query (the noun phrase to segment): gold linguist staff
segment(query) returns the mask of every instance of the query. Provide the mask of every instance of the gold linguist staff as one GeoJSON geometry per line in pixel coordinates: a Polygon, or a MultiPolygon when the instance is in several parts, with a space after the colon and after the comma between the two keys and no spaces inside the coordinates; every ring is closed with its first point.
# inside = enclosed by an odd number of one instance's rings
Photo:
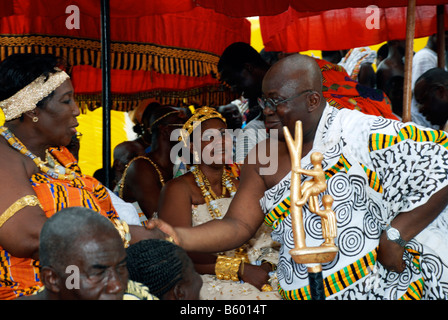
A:
{"type": "Polygon", "coordinates": [[[325,300],[325,297],[322,274],[322,268],[321,264],[331,262],[335,257],[338,250],[334,243],[337,228],[336,223],[336,216],[331,207],[333,200],[332,195],[324,195],[322,199],[325,209],[321,211],[318,200],[318,195],[326,190],[325,172],[322,168],[322,162],[323,158],[321,153],[315,152],[311,153],[311,162],[315,167],[310,170],[305,170],[300,167],[300,161],[302,157],[302,122],[297,120],[295,130],[295,139],[293,139],[287,127],[284,127],[284,134],[290,155],[292,171],[291,182],[291,217],[295,248],[289,251],[296,263],[301,264],[306,264],[308,269],[311,295],[314,300],[325,300]],[[303,221],[302,206],[309,202],[310,211],[319,215],[322,220],[322,232],[324,239],[324,243],[318,247],[306,247],[306,242],[303,221]],[[315,177],[305,182],[302,187],[300,177],[301,173],[315,177]]]}

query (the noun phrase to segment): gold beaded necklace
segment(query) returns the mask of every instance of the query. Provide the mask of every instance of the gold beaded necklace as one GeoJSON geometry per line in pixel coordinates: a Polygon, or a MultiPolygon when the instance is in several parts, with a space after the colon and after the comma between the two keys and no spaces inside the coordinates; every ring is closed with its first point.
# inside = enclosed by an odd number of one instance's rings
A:
{"type": "Polygon", "coordinates": [[[213,219],[218,218],[222,216],[220,211],[217,205],[216,200],[224,197],[227,189],[231,197],[235,196],[236,188],[230,177],[227,173],[223,167],[222,182],[223,191],[221,196],[217,197],[215,193],[214,193],[208,180],[198,166],[191,166],[191,172],[193,173],[197,185],[201,190],[203,197],[207,205],[208,210],[210,214],[213,219]]]}
{"type": "Polygon", "coordinates": [[[43,161],[38,157],[28,150],[22,142],[6,127],[2,126],[0,129],[0,133],[7,141],[11,146],[22,154],[32,159],[35,164],[42,172],[55,179],[62,180],[75,180],[76,176],[75,172],[57,163],[56,159],[54,159],[48,151],[46,151],[47,157],[47,161],[43,161]],[[54,168],[47,167],[47,163],[52,161],[54,164],[54,168]]]}
{"type": "Polygon", "coordinates": [[[159,177],[159,180],[162,186],[162,188],[165,184],[165,180],[162,174],[162,173],[156,163],[152,161],[149,157],[143,156],[138,156],[134,158],[126,165],[126,166],[121,179],[119,183],[119,197],[123,199],[123,190],[128,169],[130,167],[131,163],[138,159],[144,159],[148,161],[149,161],[156,171],[159,177]]]}

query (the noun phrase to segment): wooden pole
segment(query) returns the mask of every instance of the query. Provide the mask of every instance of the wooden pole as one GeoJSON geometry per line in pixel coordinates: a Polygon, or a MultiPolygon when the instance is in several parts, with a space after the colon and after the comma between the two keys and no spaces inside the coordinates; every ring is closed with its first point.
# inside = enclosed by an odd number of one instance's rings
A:
{"type": "Polygon", "coordinates": [[[403,106],[403,114],[402,121],[407,122],[411,121],[411,111],[412,89],[412,68],[413,50],[415,31],[415,18],[416,0],[409,0],[407,10],[406,36],[405,55],[405,71],[404,75],[405,77],[404,81],[403,106]]]}
{"type": "Polygon", "coordinates": [[[438,67],[444,69],[446,64],[445,59],[445,35],[444,16],[445,6],[443,5],[438,5],[437,8],[437,47],[438,63],[438,67]]]}

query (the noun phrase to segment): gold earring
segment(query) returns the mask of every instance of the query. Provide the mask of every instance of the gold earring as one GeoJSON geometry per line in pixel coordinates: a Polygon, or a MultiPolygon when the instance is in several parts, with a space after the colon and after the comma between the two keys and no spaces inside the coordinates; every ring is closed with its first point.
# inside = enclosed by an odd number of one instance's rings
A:
{"type": "Polygon", "coordinates": [[[193,152],[194,158],[195,163],[199,163],[200,162],[199,155],[197,151],[195,151],[193,152]]]}
{"type": "Polygon", "coordinates": [[[36,123],[37,122],[39,121],[39,118],[36,116],[35,115],[32,119],[32,121],[36,123]]]}

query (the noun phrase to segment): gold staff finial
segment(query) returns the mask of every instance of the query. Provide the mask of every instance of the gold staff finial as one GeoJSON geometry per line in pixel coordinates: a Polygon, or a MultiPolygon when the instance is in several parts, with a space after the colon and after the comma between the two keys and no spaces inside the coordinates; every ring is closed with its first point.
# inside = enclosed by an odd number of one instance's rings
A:
{"type": "Polygon", "coordinates": [[[336,217],[331,208],[334,199],[329,195],[325,195],[322,200],[325,209],[321,210],[318,200],[318,195],[327,189],[325,177],[325,173],[322,167],[323,155],[315,151],[311,156],[311,161],[314,167],[310,170],[306,170],[302,169],[300,164],[302,156],[302,146],[303,142],[302,125],[301,121],[297,121],[295,128],[295,138],[293,139],[287,127],[284,127],[284,133],[291,159],[291,185],[290,189],[291,213],[292,224],[295,248],[289,251],[296,263],[305,264],[319,264],[331,262],[336,256],[338,249],[333,242],[336,235],[336,217]],[[310,210],[319,215],[322,220],[322,231],[324,239],[324,243],[318,247],[306,247],[302,208],[308,201],[310,210]],[[305,182],[302,188],[300,174],[311,175],[313,179],[305,182]]]}

